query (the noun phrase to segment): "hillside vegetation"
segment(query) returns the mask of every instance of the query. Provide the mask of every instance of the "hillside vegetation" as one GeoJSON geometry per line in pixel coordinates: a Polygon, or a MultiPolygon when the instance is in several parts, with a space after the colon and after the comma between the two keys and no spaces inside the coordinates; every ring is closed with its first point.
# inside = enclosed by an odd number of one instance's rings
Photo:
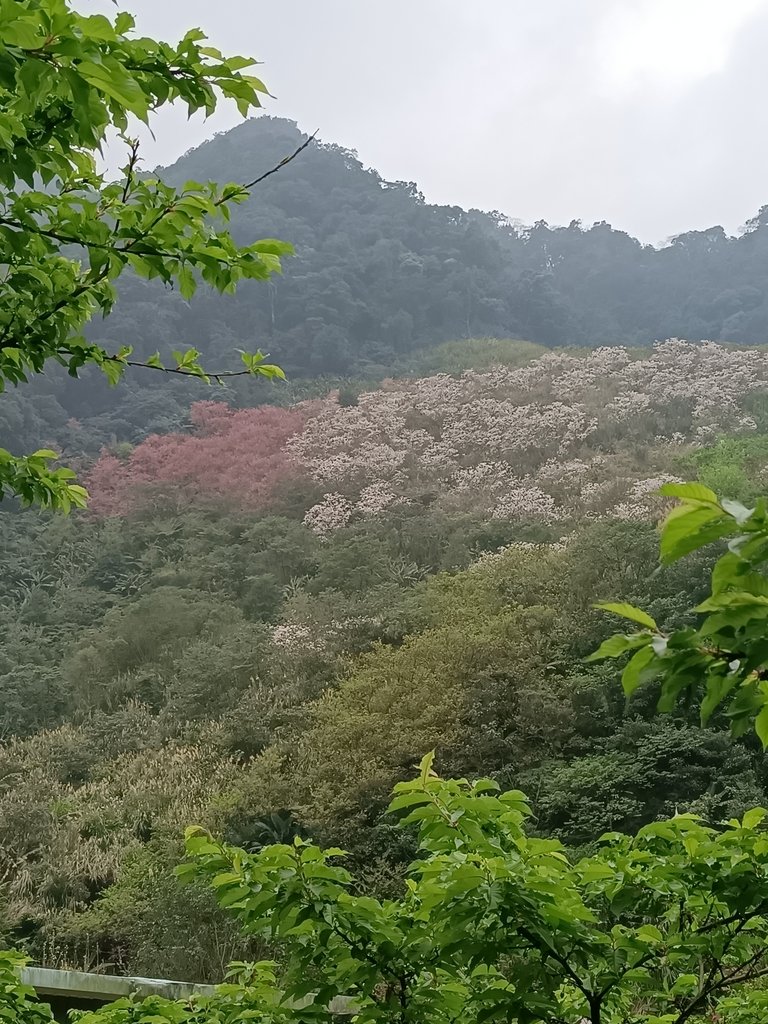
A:
{"type": "Polygon", "coordinates": [[[510,1024],[754,1024],[765,1016],[768,925],[768,641],[768,467],[766,207],[733,239],[718,228],[682,235],[656,250],[602,224],[521,227],[504,215],[428,205],[413,183],[386,181],[341,147],[313,142],[288,121],[255,119],[148,174],[127,128],[173,102],[210,116],[227,99],[247,118],[268,91],[247,57],[225,57],[194,28],[175,44],[138,36],[130,13],[83,15],[64,0],[15,0],[0,5],[0,392],[0,532],[0,1019],[17,1024],[51,1024],[54,1015],[19,974],[25,963],[221,983],[213,993],[175,1001],[156,994],[70,1015],[83,1024],[328,1024],[342,1005],[361,1024],[510,1024]],[[116,133],[127,150],[119,181],[100,173],[99,155],[116,133]]]}
{"type": "Polygon", "coordinates": [[[673,341],[644,351],[616,348],[537,355],[525,346],[475,342],[480,368],[386,381],[373,390],[348,386],[284,407],[237,409],[208,399],[192,406],[185,429],[106,449],[88,471],[91,510],[68,518],[5,511],[0,616],[5,641],[0,657],[4,741],[0,750],[1,932],[48,963],[200,978],[219,977],[228,960],[254,950],[219,913],[204,889],[181,887],[172,878],[184,826],[194,821],[247,848],[299,834],[346,846],[371,892],[392,892],[412,851],[408,833],[395,833],[383,813],[392,784],[409,775],[424,750],[436,748],[446,774],[491,774],[503,787],[520,786],[532,796],[534,830],[582,851],[607,829],[630,830],[682,808],[719,819],[766,800],[765,760],[753,737],[733,742],[718,722],[704,731],[694,710],[658,718],[652,691],[625,708],[615,669],[583,662],[612,628],[591,605],[597,599],[630,600],[667,625],[682,624],[705,592],[712,557],[707,549],[682,564],[656,569],[660,483],[692,475],[747,500],[764,485],[768,459],[767,356],[763,352],[673,341]],[[506,365],[488,366],[482,356],[487,350],[506,353],[506,365]]]}

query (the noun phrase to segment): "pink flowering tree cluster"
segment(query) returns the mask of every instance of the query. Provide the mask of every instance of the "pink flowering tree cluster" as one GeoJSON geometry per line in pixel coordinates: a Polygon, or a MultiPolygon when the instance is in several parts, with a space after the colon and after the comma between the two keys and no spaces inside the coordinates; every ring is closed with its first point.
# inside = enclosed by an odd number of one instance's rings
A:
{"type": "Polygon", "coordinates": [[[297,474],[299,468],[286,457],[285,442],[303,427],[314,407],[307,405],[287,410],[270,406],[235,411],[222,402],[204,401],[193,405],[189,414],[193,430],[187,434],[152,435],[133,449],[125,459],[105,450],[90,471],[86,482],[91,495],[90,510],[99,515],[117,515],[137,506],[157,493],[173,493],[187,500],[222,499],[232,506],[256,509],[266,505],[278,484],[297,474]]]}
{"type": "Polygon", "coordinates": [[[357,518],[375,515],[424,491],[436,492],[442,506],[472,509],[501,518],[527,518],[551,523],[573,517],[648,518],[660,485],[677,479],[669,470],[681,446],[700,445],[717,433],[755,430],[756,424],[747,412],[747,398],[768,385],[768,354],[757,350],[733,351],[713,343],[695,344],[673,340],[658,344],[645,357],[621,348],[600,348],[585,355],[552,352],[523,367],[387,382],[377,391],[361,395],[355,407],[326,402],[287,445],[297,463],[325,489],[324,498],[307,513],[306,524],[323,535],[357,518]],[[640,470],[636,454],[639,446],[652,449],[652,460],[640,470]]]}

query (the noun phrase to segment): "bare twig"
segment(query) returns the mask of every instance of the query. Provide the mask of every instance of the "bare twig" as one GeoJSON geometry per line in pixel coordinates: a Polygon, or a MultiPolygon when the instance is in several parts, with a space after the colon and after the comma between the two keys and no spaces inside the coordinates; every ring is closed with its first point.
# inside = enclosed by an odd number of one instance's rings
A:
{"type": "MultiPolygon", "coordinates": [[[[0,218],[0,223],[17,230],[27,231],[32,230],[37,234],[51,238],[63,244],[71,244],[134,255],[154,255],[167,258],[179,258],[177,254],[164,253],[154,249],[138,248],[158,223],[175,208],[172,204],[162,208],[157,215],[142,232],[123,246],[116,246],[105,243],[91,242],[38,226],[32,229],[10,218],[0,218]]],[[[290,163],[316,139],[317,129],[292,153],[282,159],[274,166],[250,182],[240,186],[237,192],[221,196],[214,205],[219,206],[246,192],[290,163]]],[[[51,308],[38,316],[37,320],[48,320],[72,301],[102,282],[110,270],[107,264],[94,278],[88,281],[88,276],[67,296],[61,299],[51,308]]],[[[134,177],[133,173],[138,155],[138,145],[131,153],[131,163],[123,191],[124,202],[128,195],[134,177]]],[[[246,375],[250,371],[238,371],[229,373],[205,374],[216,381],[221,377],[246,375]]],[[[8,324],[0,338],[0,348],[4,347],[11,334],[12,325],[8,324]]],[[[165,368],[167,372],[179,373],[183,375],[196,376],[185,371],[165,368]]],[[[127,365],[147,365],[131,363],[127,365]]]]}
{"type": "Polygon", "coordinates": [[[319,129],[316,129],[314,133],[307,138],[293,153],[283,159],[275,166],[252,181],[242,186],[242,189],[246,191],[254,187],[265,179],[278,171],[292,161],[315,140],[319,129]]]}

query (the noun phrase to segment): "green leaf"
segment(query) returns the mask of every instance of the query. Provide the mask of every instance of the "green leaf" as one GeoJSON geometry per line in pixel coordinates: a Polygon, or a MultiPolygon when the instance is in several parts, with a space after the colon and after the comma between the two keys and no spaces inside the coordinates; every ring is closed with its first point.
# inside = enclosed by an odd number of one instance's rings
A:
{"type": "Polygon", "coordinates": [[[191,299],[194,295],[197,289],[197,282],[193,272],[185,263],[179,268],[178,277],[180,291],[183,298],[187,300],[191,299]]]}
{"type": "Polygon", "coordinates": [[[239,885],[242,881],[242,877],[239,873],[227,872],[222,872],[212,878],[209,884],[214,888],[218,888],[235,883],[239,885]]]}
{"type": "Polygon", "coordinates": [[[226,908],[231,908],[249,898],[252,895],[250,889],[243,885],[227,890],[219,896],[218,901],[221,907],[226,908]]]}
{"type": "Polygon", "coordinates": [[[717,560],[712,572],[712,592],[716,594],[739,582],[738,578],[746,567],[744,561],[736,554],[729,552],[717,560]]]}
{"type": "Polygon", "coordinates": [[[648,633],[630,635],[616,634],[603,641],[598,649],[586,658],[585,661],[591,662],[609,658],[615,658],[627,652],[650,644],[652,638],[648,633]]]}
{"type": "Polygon", "coordinates": [[[81,19],[80,26],[85,36],[94,39],[109,41],[114,41],[116,37],[115,30],[109,20],[103,15],[95,14],[81,19]]]}
{"type": "Polygon", "coordinates": [[[420,781],[425,786],[429,778],[433,775],[432,768],[435,757],[435,751],[433,750],[422,758],[419,766],[420,776],[420,781]]]}
{"type": "MultiPolygon", "coordinates": [[[[294,251],[294,247],[289,243],[273,239],[262,239],[255,243],[251,246],[252,250],[259,253],[280,256],[291,255],[294,251]]],[[[232,186],[235,188],[240,189],[240,186],[232,186]]]]}
{"type": "Polygon", "coordinates": [[[677,996],[696,992],[699,985],[699,976],[696,974],[683,974],[678,976],[674,983],[669,990],[670,995],[677,996]]]}
{"type": "Polygon", "coordinates": [[[117,16],[115,22],[115,30],[118,35],[122,35],[126,33],[135,26],[135,19],[130,13],[122,11],[117,16]]]}
{"type": "Polygon", "coordinates": [[[285,372],[278,365],[262,363],[252,371],[257,375],[263,376],[269,379],[275,379],[286,380],[285,372]]]}
{"type": "Polygon", "coordinates": [[[78,74],[96,89],[120,103],[126,109],[144,120],[148,109],[148,100],[139,83],[120,67],[107,67],[85,60],[76,65],[78,74]]]}
{"type": "Polygon", "coordinates": [[[760,807],[756,807],[747,811],[743,816],[741,824],[744,829],[753,829],[764,821],[768,815],[768,811],[760,807]]]}
{"type": "Polygon", "coordinates": [[[707,678],[706,691],[700,707],[700,718],[702,726],[706,725],[714,712],[738,684],[739,678],[734,673],[722,674],[711,673],[707,678]]]}
{"type": "Polygon", "coordinates": [[[766,703],[756,717],[755,722],[755,731],[762,744],[764,750],[768,748],[768,703],[766,703]]]}
{"type": "Polygon", "coordinates": [[[38,22],[18,16],[10,20],[5,20],[2,26],[2,44],[8,46],[15,46],[25,49],[38,49],[44,41],[45,37],[38,22]]]}
{"type": "Polygon", "coordinates": [[[659,493],[665,496],[674,497],[681,499],[688,499],[718,506],[718,499],[716,493],[709,488],[699,483],[692,482],[690,483],[665,483],[659,489],[659,493]]]}
{"type": "Polygon", "coordinates": [[[621,680],[625,696],[630,697],[641,684],[651,678],[654,673],[648,674],[648,667],[658,659],[651,646],[646,646],[635,653],[624,669],[621,680]]]}
{"type": "Polygon", "coordinates": [[[596,861],[584,861],[579,865],[580,875],[586,882],[602,881],[608,878],[614,878],[614,870],[607,865],[596,861]]]}
{"type": "Polygon", "coordinates": [[[694,506],[681,506],[668,516],[663,526],[660,544],[661,561],[668,564],[693,551],[732,532],[735,524],[731,517],[725,518],[717,508],[694,506]]]}
{"type": "Polygon", "coordinates": [[[388,811],[392,812],[403,809],[423,805],[428,798],[423,791],[418,791],[406,792],[394,797],[388,807],[388,811]]]}
{"type": "Polygon", "coordinates": [[[594,607],[610,612],[624,618],[628,619],[655,631],[658,630],[657,624],[652,617],[645,612],[627,603],[599,602],[594,607]]]}

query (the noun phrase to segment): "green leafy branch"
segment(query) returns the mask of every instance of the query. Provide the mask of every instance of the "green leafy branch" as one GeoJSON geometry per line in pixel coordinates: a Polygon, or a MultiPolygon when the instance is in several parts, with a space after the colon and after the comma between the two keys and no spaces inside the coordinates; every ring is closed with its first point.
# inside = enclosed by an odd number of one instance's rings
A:
{"type": "Polygon", "coordinates": [[[596,606],[644,627],[636,632],[614,634],[587,660],[598,660],[632,655],[622,671],[622,686],[629,699],[640,686],[654,682],[660,687],[659,710],[670,711],[683,699],[693,697],[699,700],[702,725],[721,709],[735,737],[754,727],[764,747],[768,747],[768,579],[763,571],[768,557],[768,510],[763,498],[750,509],[737,502],[719,498],[709,488],[695,483],[663,485],[660,493],[680,501],[667,515],[661,530],[660,551],[662,563],[667,564],[716,541],[727,540],[727,550],[718,558],[712,573],[711,594],[692,611],[700,616],[699,626],[663,632],[646,612],[626,604],[604,603],[596,606]]]}
{"type": "MultiPolygon", "coordinates": [[[[24,384],[54,359],[75,378],[86,364],[99,367],[113,385],[129,367],[147,368],[221,384],[229,377],[250,375],[282,380],[283,373],[260,352],[240,353],[243,369],[205,370],[196,348],[174,353],[171,365],[157,355],[133,360],[130,345],[112,353],[83,337],[84,326],[97,314],[108,315],[115,304],[117,279],[127,270],[177,289],[189,300],[202,281],[221,293],[232,294],[244,280],[266,280],[281,270],[281,258],[293,252],[289,244],[269,238],[238,246],[226,227],[232,205],[246,200],[255,186],[297,158],[315,138],[310,135],[293,152],[246,184],[188,183],[180,190],[139,173],[139,145],[127,135],[130,116],[149,124],[150,115],[167,103],[182,101],[190,112],[213,113],[220,98],[233,100],[243,115],[260,106],[267,86],[247,70],[255,63],[251,58],[227,57],[206,43],[203,32],[193,28],[175,45],[133,35],[134,18],[122,11],[112,20],[102,15],[82,16],[65,0],[8,0],[0,6],[0,275],[0,387],[24,384]],[[118,130],[129,150],[121,181],[108,182],[97,170],[96,157],[111,129],[118,130]]],[[[84,498],[64,477],[33,455],[28,462],[5,451],[0,467],[0,493],[66,511],[84,498]]]]}

